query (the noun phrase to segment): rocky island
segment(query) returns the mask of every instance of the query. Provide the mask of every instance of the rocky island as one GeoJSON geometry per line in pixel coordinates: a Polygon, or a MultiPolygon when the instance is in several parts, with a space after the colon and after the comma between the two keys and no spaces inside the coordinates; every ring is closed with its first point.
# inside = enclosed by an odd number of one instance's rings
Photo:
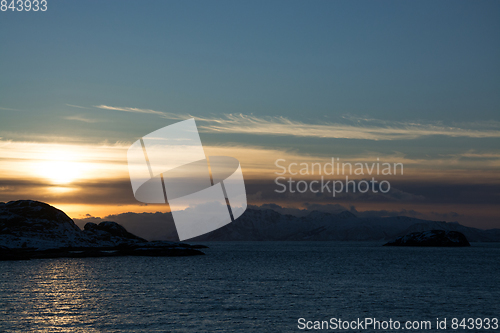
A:
{"type": "Polygon", "coordinates": [[[135,256],[183,256],[204,255],[199,249],[205,246],[166,241],[148,241],[130,233],[122,226],[114,222],[107,221],[97,224],[88,222],[82,230],[62,211],[45,203],[27,200],[0,203],[0,260],[16,260],[25,259],[70,257],[74,258],[89,257],[120,256],[130,255],[135,256]]]}
{"type": "Polygon", "coordinates": [[[415,232],[405,235],[383,245],[386,246],[410,246],[433,247],[460,247],[471,246],[464,234],[456,231],[434,230],[428,230],[430,231],[415,232]]]}

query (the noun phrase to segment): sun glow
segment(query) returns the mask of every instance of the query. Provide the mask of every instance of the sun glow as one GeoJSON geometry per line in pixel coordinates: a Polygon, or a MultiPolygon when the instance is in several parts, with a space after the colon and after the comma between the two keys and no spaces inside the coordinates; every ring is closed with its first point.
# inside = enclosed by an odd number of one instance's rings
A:
{"type": "MultiPolygon", "coordinates": [[[[118,179],[128,178],[128,168],[126,160],[126,154],[129,144],[121,145],[91,145],[21,142],[4,141],[0,138],[0,175],[11,180],[15,179],[30,182],[34,185],[47,185],[51,188],[50,192],[62,192],[53,188],[56,186],[75,189],[79,186],[67,186],[72,184],[94,182],[101,180],[107,180],[112,181],[118,179]]],[[[7,186],[0,183],[0,186],[7,186]]]]}
{"type": "Polygon", "coordinates": [[[54,184],[68,184],[79,178],[83,170],[81,163],[69,161],[45,161],[39,163],[39,171],[41,176],[50,180],[54,184]]]}
{"type": "Polygon", "coordinates": [[[40,176],[49,180],[52,184],[59,185],[69,184],[78,179],[83,177],[86,171],[85,168],[85,163],[79,162],[71,152],[65,151],[52,151],[48,152],[45,159],[37,163],[37,170],[40,176]]]}

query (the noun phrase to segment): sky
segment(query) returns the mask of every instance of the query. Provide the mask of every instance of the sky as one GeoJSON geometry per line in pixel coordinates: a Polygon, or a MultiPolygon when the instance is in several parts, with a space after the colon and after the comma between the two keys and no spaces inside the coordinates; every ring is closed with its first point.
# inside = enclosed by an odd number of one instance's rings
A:
{"type": "Polygon", "coordinates": [[[71,1],[49,0],[46,12],[0,11],[0,123],[0,201],[31,199],[44,201],[64,210],[73,218],[103,217],[125,213],[166,212],[169,206],[140,204],[133,196],[127,169],[126,149],[138,138],[160,128],[194,116],[207,155],[230,155],[240,160],[245,180],[249,204],[256,206],[275,204],[296,209],[352,210],[363,216],[404,215],[435,220],[455,221],[480,228],[500,228],[500,37],[500,3],[496,1],[194,1],[71,1]],[[373,162],[404,163],[404,175],[389,176],[392,189],[387,195],[322,195],[276,192],[276,158],[287,163],[327,163],[333,156],[347,162],[373,162]]]}

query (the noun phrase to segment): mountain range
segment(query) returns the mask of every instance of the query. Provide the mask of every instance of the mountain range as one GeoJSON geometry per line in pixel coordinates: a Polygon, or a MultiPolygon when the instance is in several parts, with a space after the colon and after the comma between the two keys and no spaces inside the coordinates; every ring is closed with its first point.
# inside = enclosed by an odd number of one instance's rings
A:
{"type": "MultiPolygon", "coordinates": [[[[9,248],[25,248],[48,249],[54,248],[129,247],[176,246],[178,239],[174,224],[170,213],[146,213],[142,214],[128,213],[117,215],[115,221],[107,221],[94,217],[91,222],[80,220],[76,223],[63,212],[47,204],[34,201],[24,200],[0,204],[0,247],[9,248]],[[128,219],[122,220],[124,216],[128,219]]],[[[298,216],[280,213],[271,209],[248,208],[237,220],[211,232],[189,240],[193,242],[218,241],[375,241],[386,242],[411,233],[433,230],[455,231],[464,234],[469,242],[500,242],[500,229],[485,230],[464,226],[456,222],[432,221],[403,216],[391,217],[358,217],[347,210],[337,214],[317,211],[313,211],[306,215],[298,216]]]]}
{"type": "Polygon", "coordinates": [[[431,230],[457,231],[465,235],[470,242],[500,242],[500,229],[493,229],[485,230],[464,226],[456,222],[432,221],[403,216],[387,217],[359,218],[349,211],[345,211],[338,214],[317,211],[313,211],[307,215],[299,217],[280,213],[270,209],[248,209],[243,215],[233,222],[219,229],[192,239],[191,241],[333,241],[389,241],[410,233],[431,230]]]}

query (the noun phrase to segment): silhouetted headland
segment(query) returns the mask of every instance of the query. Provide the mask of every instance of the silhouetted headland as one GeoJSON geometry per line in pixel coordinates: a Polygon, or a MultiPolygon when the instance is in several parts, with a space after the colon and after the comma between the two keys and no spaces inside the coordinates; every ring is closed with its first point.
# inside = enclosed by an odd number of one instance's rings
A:
{"type": "Polygon", "coordinates": [[[72,258],[91,257],[126,256],[183,256],[204,255],[199,249],[205,246],[166,241],[155,241],[151,242],[130,233],[122,226],[114,222],[87,223],[82,231],[64,212],[45,203],[34,201],[22,200],[5,203],[0,203],[0,260],[15,260],[22,259],[72,257],[72,258]]]}

